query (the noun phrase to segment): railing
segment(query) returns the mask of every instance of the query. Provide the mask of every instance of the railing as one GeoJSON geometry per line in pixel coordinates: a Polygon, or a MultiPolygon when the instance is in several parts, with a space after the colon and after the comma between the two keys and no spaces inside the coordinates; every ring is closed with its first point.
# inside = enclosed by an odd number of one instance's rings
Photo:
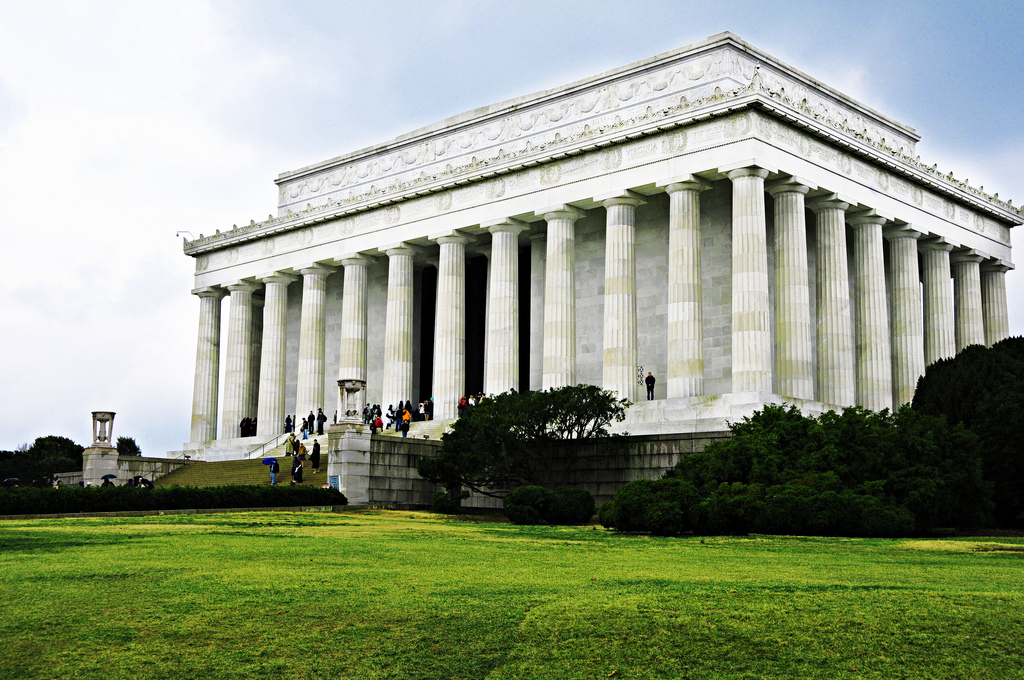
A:
{"type": "Polygon", "coordinates": [[[252,458],[262,456],[268,450],[272,450],[281,444],[291,433],[282,433],[269,440],[260,446],[249,451],[246,458],[252,458]]]}

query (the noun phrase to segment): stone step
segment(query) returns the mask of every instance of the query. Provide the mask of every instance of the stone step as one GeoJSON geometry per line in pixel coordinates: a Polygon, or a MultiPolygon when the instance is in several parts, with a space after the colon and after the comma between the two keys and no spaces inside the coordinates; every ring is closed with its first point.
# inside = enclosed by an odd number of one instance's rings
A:
{"type": "MultiPolygon", "coordinates": [[[[440,421],[431,421],[411,422],[408,437],[420,439],[424,438],[435,439],[440,439],[444,432],[450,426],[451,421],[438,420],[440,421]]],[[[401,433],[397,432],[393,429],[385,429],[378,434],[384,436],[401,438],[401,433]]]]}
{"type": "MultiPolygon", "coordinates": [[[[204,487],[232,485],[247,485],[270,486],[269,466],[261,464],[264,457],[276,457],[281,470],[277,475],[278,483],[290,484],[291,458],[282,456],[265,456],[258,459],[212,462],[192,462],[169,474],[155,480],[153,485],[162,487],[174,485],[204,487]]],[[[327,483],[326,461],[322,459],[320,473],[313,473],[308,460],[305,465],[302,485],[321,486],[327,483]]]]}

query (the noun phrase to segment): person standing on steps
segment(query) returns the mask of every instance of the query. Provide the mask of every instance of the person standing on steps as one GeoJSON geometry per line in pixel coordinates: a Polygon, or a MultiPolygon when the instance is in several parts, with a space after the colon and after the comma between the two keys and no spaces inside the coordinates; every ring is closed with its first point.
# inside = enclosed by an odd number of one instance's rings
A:
{"type": "Polygon", "coordinates": [[[323,412],[322,408],[319,408],[316,420],[317,424],[317,434],[321,437],[324,433],[324,425],[327,420],[327,416],[323,412]]]}
{"type": "Polygon", "coordinates": [[[654,391],[656,382],[655,378],[650,371],[645,380],[646,387],[647,391],[647,400],[654,400],[654,391]]]}
{"type": "Polygon", "coordinates": [[[313,474],[318,474],[320,465],[320,446],[317,440],[314,438],[310,460],[313,474]]]}
{"type": "Polygon", "coordinates": [[[295,451],[295,446],[296,440],[294,434],[295,433],[291,433],[286,440],[285,445],[285,456],[288,457],[293,456],[295,451]]]}
{"type": "Polygon", "coordinates": [[[302,439],[306,441],[308,433],[308,428],[307,421],[303,419],[300,427],[302,435],[302,439]]]}
{"type": "Polygon", "coordinates": [[[314,432],[316,421],[316,417],[311,409],[309,414],[306,419],[307,425],[307,430],[310,437],[314,432]]]}
{"type": "Polygon", "coordinates": [[[270,470],[271,486],[276,485],[276,475],[280,469],[278,461],[275,459],[270,466],[270,470]]]}

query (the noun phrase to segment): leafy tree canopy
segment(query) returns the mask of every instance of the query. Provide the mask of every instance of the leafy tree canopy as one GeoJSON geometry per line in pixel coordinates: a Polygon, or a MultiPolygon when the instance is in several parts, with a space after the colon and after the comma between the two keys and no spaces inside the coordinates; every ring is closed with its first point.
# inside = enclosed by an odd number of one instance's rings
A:
{"type": "Polygon", "coordinates": [[[497,496],[503,491],[522,485],[539,485],[559,472],[566,473],[581,459],[598,455],[595,451],[587,454],[586,445],[598,439],[616,439],[608,430],[610,423],[623,421],[628,401],[617,399],[612,393],[592,385],[581,384],[542,391],[507,393],[485,398],[478,406],[468,408],[443,437],[441,449],[435,458],[422,458],[418,466],[420,476],[452,490],[465,487],[486,495],[497,496]]]}
{"type": "Polygon", "coordinates": [[[962,423],[981,439],[984,479],[994,484],[995,519],[1000,526],[1022,526],[1024,522],[1024,437],[1024,337],[1012,337],[995,344],[991,347],[969,346],[952,358],[939,361],[928,367],[925,374],[918,382],[913,403],[914,409],[929,415],[944,415],[950,423],[962,423]]]}
{"type": "Polygon", "coordinates": [[[141,456],[142,453],[140,448],[133,437],[118,437],[116,444],[118,455],[131,456],[141,456]]]}
{"type": "Polygon", "coordinates": [[[55,473],[82,470],[82,455],[85,449],[68,438],[57,436],[38,437],[33,444],[24,451],[8,451],[0,452],[0,479],[18,478],[22,486],[47,486],[52,484],[55,473]]]}

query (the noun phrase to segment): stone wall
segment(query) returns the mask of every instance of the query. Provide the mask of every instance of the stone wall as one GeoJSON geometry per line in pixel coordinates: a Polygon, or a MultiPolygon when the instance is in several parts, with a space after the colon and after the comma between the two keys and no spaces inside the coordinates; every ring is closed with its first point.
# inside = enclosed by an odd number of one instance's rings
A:
{"type": "MultiPolygon", "coordinates": [[[[591,491],[598,505],[610,499],[623,484],[636,479],[658,479],[685,455],[701,452],[708,443],[728,437],[729,432],[711,432],[634,436],[628,437],[623,452],[612,455],[600,455],[599,445],[592,445],[581,460],[568,473],[552,475],[544,482],[550,487],[576,485],[591,491]]],[[[437,440],[404,439],[352,433],[341,439],[332,432],[331,443],[332,455],[337,451],[339,459],[345,455],[340,450],[341,442],[358,442],[352,450],[368,442],[368,474],[358,482],[351,476],[347,484],[366,484],[364,495],[351,488],[342,489],[352,498],[365,498],[367,504],[406,508],[429,508],[434,493],[442,489],[421,478],[416,469],[421,456],[435,456],[441,445],[437,440]]],[[[462,504],[468,509],[501,509],[500,499],[474,494],[462,504]]],[[[560,467],[556,460],[553,469],[560,467]]]]}

